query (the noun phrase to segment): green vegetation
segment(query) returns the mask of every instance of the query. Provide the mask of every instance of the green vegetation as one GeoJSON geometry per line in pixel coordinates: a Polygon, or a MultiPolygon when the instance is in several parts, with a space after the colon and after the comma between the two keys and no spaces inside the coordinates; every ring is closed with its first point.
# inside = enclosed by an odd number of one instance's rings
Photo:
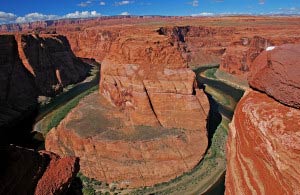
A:
{"type": "Polygon", "coordinates": [[[91,88],[80,94],[65,104],[54,110],[37,123],[35,129],[38,129],[44,136],[53,128],[59,125],[60,121],[65,118],[68,113],[77,105],[78,105],[79,101],[84,97],[98,89],[98,86],[95,86],[91,88]]]}
{"type": "Polygon", "coordinates": [[[76,84],[67,86],[64,90],[64,92],[54,98],[50,99],[52,100],[46,104],[41,105],[39,109],[39,116],[37,117],[37,121],[34,127],[34,131],[41,133],[45,137],[46,135],[52,128],[57,126],[60,122],[79,102],[82,98],[98,89],[99,79],[99,66],[93,64],[90,74],[90,76],[86,78],[83,82],[76,84]]]}
{"type": "Polygon", "coordinates": [[[146,188],[142,188],[138,190],[130,192],[130,194],[202,194],[206,192],[216,180],[222,179],[222,177],[226,167],[225,151],[227,132],[229,120],[225,118],[222,118],[222,122],[218,127],[212,139],[212,143],[205,156],[201,162],[191,171],[180,176],[168,182],[158,184],[153,187],[146,188]]]}
{"type": "Polygon", "coordinates": [[[53,110],[75,97],[79,94],[89,89],[90,88],[95,86],[99,84],[99,66],[94,65],[92,68],[90,72],[90,76],[85,79],[84,81],[77,84],[72,84],[65,87],[63,92],[55,97],[50,99],[49,102],[40,105],[39,109],[39,113],[38,120],[45,116],[53,110]]]}
{"type": "Polygon", "coordinates": [[[217,77],[215,75],[217,68],[212,68],[207,70],[204,72],[204,73],[206,77],[210,78],[217,79],[217,77]]]}
{"type": "Polygon", "coordinates": [[[95,86],[91,88],[82,93],[74,98],[70,101],[66,103],[66,104],[62,106],[58,109],[53,112],[56,113],[52,116],[50,121],[47,126],[46,131],[47,132],[54,127],[55,127],[59,124],[61,120],[65,118],[65,117],[71,110],[72,109],[77,105],[82,98],[98,89],[98,86],[95,86]]]}

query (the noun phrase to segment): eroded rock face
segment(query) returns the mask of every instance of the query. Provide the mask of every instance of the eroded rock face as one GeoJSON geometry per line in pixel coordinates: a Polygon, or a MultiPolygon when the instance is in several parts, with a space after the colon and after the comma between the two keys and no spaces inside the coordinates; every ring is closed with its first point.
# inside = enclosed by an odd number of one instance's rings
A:
{"type": "Polygon", "coordinates": [[[0,190],[0,194],[14,195],[15,194],[34,194],[38,195],[51,194],[64,194],[79,170],[79,162],[77,158],[73,157],[69,157],[61,158],[56,154],[44,151],[37,152],[27,149],[11,145],[9,146],[1,146],[0,151],[2,159],[1,164],[1,174],[0,179],[1,183],[0,190]]]}
{"type": "Polygon", "coordinates": [[[34,103],[37,96],[37,91],[34,85],[34,79],[30,72],[26,70],[18,54],[17,44],[13,35],[1,35],[0,38],[0,83],[1,81],[0,90],[0,104],[6,104],[4,103],[15,104],[24,104],[24,107],[27,103],[29,105],[34,103]]]}
{"type": "Polygon", "coordinates": [[[195,74],[187,68],[187,64],[181,55],[178,47],[171,44],[169,38],[152,31],[143,31],[138,34],[124,35],[113,42],[109,53],[102,64],[100,87],[99,92],[85,98],[60,124],[57,128],[50,131],[46,139],[46,148],[63,156],[74,155],[81,159],[81,171],[89,177],[110,183],[115,181],[119,187],[130,187],[151,186],[157,183],[165,182],[190,170],[198,164],[206,150],[208,142],[207,137],[206,124],[209,108],[209,102],[203,91],[195,89],[195,74]]]}
{"type": "Polygon", "coordinates": [[[62,87],[73,83],[76,83],[82,80],[88,75],[89,67],[75,56],[71,50],[70,46],[66,37],[58,35],[45,35],[41,36],[33,35],[22,35],[16,37],[18,44],[18,49],[19,55],[23,62],[26,68],[33,74],[35,78],[35,82],[38,89],[40,95],[51,96],[55,95],[62,90],[62,87]]]}
{"type": "Polygon", "coordinates": [[[169,44],[168,38],[153,34],[151,38],[143,37],[127,39],[127,38],[121,38],[112,45],[111,52],[103,62],[101,71],[100,92],[116,106],[129,112],[130,113],[132,122],[136,125],[160,125],[164,127],[173,128],[199,129],[197,117],[201,111],[201,107],[196,96],[195,85],[195,75],[191,70],[187,69],[187,64],[176,47],[169,44]]]}
{"type": "Polygon", "coordinates": [[[250,66],[257,56],[269,46],[270,46],[271,42],[262,37],[256,36],[252,37],[254,38],[246,38],[248,37],[241,38],[240,42],[234,43],[226,49],[226,51],[222,57],[220,68],[223,70],[235,75],[240,75],[249,72],[249,70],[250,66]]]}
{"type": "Polygon", "coordinates": [[[250,90],[244,96],[238,104],[234,114],[234,118],[230,126],[229,137],[227,144],[227,160],[226,183],[226,194],[300,194],[299,184],[300,179],[298,167],[300,166],[300,140],[299,136],[300,132],[300,113],[299,109],[288,107],[281,104],[273,99],[262,93],[250,90]]]}
{"type": "Polygon", "coordinates": [[[270,47],[266,49],[269,51],[264,51],[260,56],[256,58],[251,68],[251,73],[249,76],[249,82],[250,86],[254,88],[264,92],[273,97],[277,100],[287,105],[292,106],[296,108],[300,108],[300,44],[292,45],[288,44],[277,47],[270,47]]]}
{"type": "Polygon", "coordinates": [[[26,136],[30,139],[29,133],[31,130],[38,101],[38,96],[53,96],[62,91],[63,87],[69,84],[76,83],[84,79],[88,74],[90,67],[73,55],[67,40],[64,36],[54,35],[44,35],[40,37],[33,35],[0,35],[0,123],[0,139],[2,143],[9,143],[20,144],[25,141],[26,136]],[[16,132],[18,132],[18,138],[14,137],[16,132]],[[18,125],[22,126],[20,129],[18,125]]]}
{"type": "Polygon", "coordinates": [[[176,128],[164,128],[157,125],[153,127],[146,125],[132,125],[130,118],[126,113],[111,105],[104,97],[96,93],[85,98],[63,121],[56,129],[52,129],[47,136],[46,141],[46,149],[64,156],[79,156],[81,171],[86,176],[110,183],[115,182],[118,188],[149,186],[172,179],[193,168],[199,161],[202,157],[207,146],[207,138],[205,130],[205,122],[206,114],[201,112],[201,117],[199,122],[202,128],[197,130],[188,130],[176,128]]]}
{"type": "Polygon", "coordinates": [[[109,51],[112,43],[117,37],[119,33],[120,29],[117,28],[113,29],[104,29],[92,28],[90,29],[86,29],[82,31],[68,32],[64,32],[64,33],[70,42],[71,47],[73,52],[79,57],[90,58],[94,58],[97,62],[102,62],[105,57],[109,51]]]}

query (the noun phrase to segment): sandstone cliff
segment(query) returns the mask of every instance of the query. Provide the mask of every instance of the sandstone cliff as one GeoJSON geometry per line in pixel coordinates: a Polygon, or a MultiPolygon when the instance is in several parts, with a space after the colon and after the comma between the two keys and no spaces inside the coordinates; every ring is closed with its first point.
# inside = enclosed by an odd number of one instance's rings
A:
{"type": "Polygon", "coordinates": [[[237,105],[233,119],[230,126],[229,137],[227,146],[226,194],[300,194],[299,182],[300,180],[298,167],[300,166],[300,142],[299,135],[300,131],[299,88],[299,45],[284,45],[279,47],[270,47],[256,58],[250,69],[250,85],[260,90],[260,92],[249,89],[241,100],[237,105]]]}
{"type": "Polygon", "coordinates": [[[1,137],[2,143],[16,143],[25,142],[26,138],[31,130],[35,110],[38,103],[38,96],[53,96],[61,91],[63,87],[69,84],[76,83],[82,80],[87,76],[90,69],[88,65],[82,62],[73,54],[66,38],[58,35],[44,35],[40,37],[33,35],[0,35],[0,109],[0,117],[1,137]],[[15,132],[19,132],[19,136],[15,137],[15,132]],[[22,125],[21,129],[18,125],[22,125]]]}
{"type": "Polygon", "coordinates": [[[250,86],[261,91],[263,91],[269,95],[280,101],[280,102],[293,107],[300,108],[300,44],[296,45],[284,45],[277,47],[270,47],[259,56],[254,62],[251,68],[251,72],[249,76],[249,82],[250,86]]]}
{"type": "Polygon", "coordinates": [[[1,174],[0,179],[1,183],[0,190],[0,194],[12,195],[19,194],[25,194],[23,195],[32,194],[40,195],[51,194],[65,194],[69,186],[79,170],[79,161],[74,157],[69,157],[61,158],[57,155],[46,151],[35,152],[31,150],[11,145],[6,147],[1,146],[0,150],[1,158],[1,174]]]}
{"type": "Polygon", "coordinates": [[[46,149],[64,156],[75,155],[81,159],[81,170],[86,176],[110,183],[114,182],[120,187],[133,187],[148,186],[167,181],[190,170],[198,164],[206,150],[208,144],[206,126],[206,119],[208,115],[209,103],[203,91],[196,89],[195,74],[187,68],[187,63],[181,55],[180,50],[168,37],[160,35],[154,31],[134,29],[134,35],[129,32],[118,38],[112,43],[109,53],[102,62],[100,88],[99,92],[86,97],[60,124],[57,128],[52,129],[46,137],[46,149]]]}
{"type": "Polygon", "coordinates": [[[284,36],[271,36],[273,30],[271,30],[263,37],[259,36],[247,37],[241,37],[239,41],[236,41],[232,43],[227,47],[226,51],[222,57],[220,67],[221,69],[234,75],[239,76],[243,78],[247,78],[252,65],[257,56],[268,48],[268,47],[277,46],[288,43],[299,43],[300,39],[296,36],[292,36],[288,37],[284,36]]]}
{"type": "Polygon", "coordinates": [[[247,92],[238,104],[234,114],[234,118],[230,126],[229,137],[227,143],[227,160],[226,183],[226,194],[300,194],[299,182],[300,180],[298,167],[300,166],[300,155],[299,151],[300,147],[299,131],[300,123],[300,110],[288,107],[283,105],[262,93],[251,90],[247,92]]]}
{"type": "Polygon", "coordinates": [[[58,35],[45,35],[41,36],[35,35],[22,35],[16,37],[18,46],[19,55],[25,66],[35,77],[35,83],[40,95],[51,96],[56,94],[65,86],[71,84],[76,83],[82,80],[87,76],[89,69],[88,65],[87,65],[77,58],[72,52],[70,46],[66,37],[58,35]]]}

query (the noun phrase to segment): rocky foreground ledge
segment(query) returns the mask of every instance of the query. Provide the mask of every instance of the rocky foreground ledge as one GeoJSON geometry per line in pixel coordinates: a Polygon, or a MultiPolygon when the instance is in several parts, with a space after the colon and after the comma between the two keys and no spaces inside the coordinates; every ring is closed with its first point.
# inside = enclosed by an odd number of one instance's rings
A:
{"type": "Polygon", "coordinates": [[[300,54],[299,45],[285,45],[277,48],[272,48],[264,52],[257,58],[252,66],[255,69],[251,71],[250,84],[251,86],[262,91],[248,90],[237,106],[233,120],[230,126],[229,137],[227,146],[226,194],[300,194],[300,174],[299,170],[300,162],[300,111],[298,107],[299,99],[299,79],[300,65],[299,56],[300,54]]]}
{"type": "Polygon", "coordinates": [[[0,194],[14,195],[15,194],[33,194],[37,195],[56,194],[65,194],[79,170],[79,159],[75,157],[69,157],[61,158],[55,154],[50,152],[44,151],[35,152],[35,151],[11,145],[9,146],[0,146],[1,162],[1,174],[0,179],[1,183],[0,188],[0,194]]]}

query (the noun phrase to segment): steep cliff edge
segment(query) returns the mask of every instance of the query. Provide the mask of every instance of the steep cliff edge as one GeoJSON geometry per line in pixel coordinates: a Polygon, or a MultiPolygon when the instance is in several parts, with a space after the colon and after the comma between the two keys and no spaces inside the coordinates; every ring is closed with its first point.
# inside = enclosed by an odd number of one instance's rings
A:
{"type": "Polygon", "coordinates": [[[58,126],[50,131],[46,138],[46,149],[64,156],[75,155],[80,158],[81,171],[89,177],[110,183],[114,182],[119,188],[126,187],[131,188],[145,186],[151,186],[157,183],[168,181],[190,170],[198,164],[206,150],[208,144],[206,126],[206,119],[208,115],[209,103],[204,92],[195,88],[195,74],[187,68],[187,64],[181,55],[179,48],[170,43],[170,39],[155,32],[135,29],[136,34],[129,32],[113,42],[109,53],[103,61],[101,71],[100,90],[81,101],[58,126]]]}
{"type": "Polygon", "coordinates": [[[75,56],[71,50],[68,40],[64,36],[58,35],[18,35],[17,40],[20,57],[23,63],[28,70],[34,75],[35,79],[36,86],[38,90],[40,95],[48,96],[52,96],[56,94],[61,91],[64,86],[81,81],[88,75],[89,70],[89,66],[81,61],[75,56]]]}
{"type": "Polygon", "coordinates": [[[291,44],[300,43],[300,38],[297,36],[271,36],[272,29],[266,35],[262,36],[244,37],[240,37],[240,40],[232,42],[226,49],[226,51],[222,57],[221,60],[220,68],[225,71],[231,74],[247,79],[249,73],[252,65],[256,58],[264,51],[269,47],[276,46],[280,46],[280,45],[289,43],[291,44]]]}
{"type": "Polygon", "coordinates": [[[37,106],[38,91],[35,85],[34,77],[24,66],[18,54],[17,44],[13,35],[1,35],[0,38],[0,104],[0,138],[1,144],[8,143],[23,143],[28,137],[33,120],[34,111],[37,106]],[[23,128],[17,128],[19,123],[23,128]],[[16,132],[18,132],[18,136],[16,136],[16,132]]]}
{"type": "Polygon", "coordinates": [[[67,40],[64,36],[54,35],[44,35],[40,37],[35,35],[0,35],[0,79],[1,83],[0,88],[0,117],[1,137],[2,143],[17,143],[26,142],[28,136],[31,130],[38,101],[38,96],[53,96],[61,91],[64,86],[81,81],[89,74],[90,67],[74,56],[67,40]],[[17,131],[20,136],[15,136],[17,131]]]}
{"type": "Polygon", "coordinates": [[[248,90],[237,106],[232,123],[230,125],[229,138],[227,142],[227,160],[226,183],[226,194],[300,194],[299,182],[300,180],[298,167],[300,166],[300,139],[299,137],[300,131],[299,91],[299,45],[284,45],[279,47],[270,47],[256,58],[250,69],[250,85],[262,92],[248,90]]]}
{"type": "Polygon", "coordinates": [[[72,181],[79,170],[79,162],[77,158],[73,157],[69,157],[61,158],[57,155],[49,152],[43,151],[35,152],[31,150],[11,145],[9,146],[1,146],[0,153],[2,158],[1,163],[1,174],[0,179],[1,183],[0,190],[0,194],[14,195],[15,194],[34,194],[38,195],[51,194],[65,194],[72,181]]]}
{"type": "Polygon", "coordinates": [[[270,47],[265,51],[256,59],[251,67],[251,71],[249,77],[249,82],[250,86],[254,88],[264,92],[282,103],[296,108],[300,108],[300,44],[291,45],[293,44],[289,44],[276,47],[270,47]]]}
{"type": "Polygon", "coordinates": [[[300,180],[298,169],[300,160],[300,155],[299,151],[300,147],[299,129],[300,125],[300,110],[288,107],[283,105],[262,93],[250,90],[246,93],[237,106],[233,120],[230,126],[229,137],[227,144],[227,160],[226,183],[226,194],[300,194],[299,182],[300,180]]]}

